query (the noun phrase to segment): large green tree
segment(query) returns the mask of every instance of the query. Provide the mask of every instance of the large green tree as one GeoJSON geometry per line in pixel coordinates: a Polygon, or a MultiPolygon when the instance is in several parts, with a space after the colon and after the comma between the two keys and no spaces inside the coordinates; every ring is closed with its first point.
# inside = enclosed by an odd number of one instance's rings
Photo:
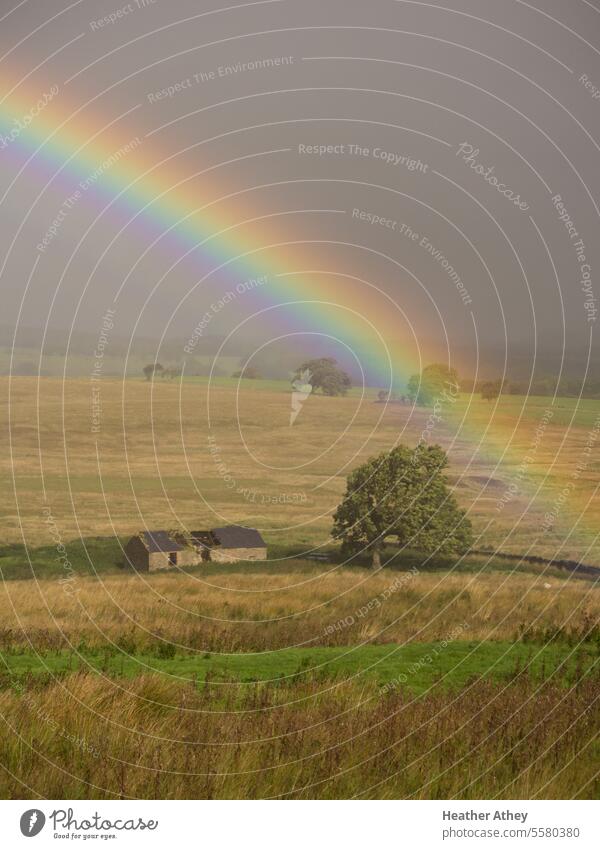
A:
{"type": "Polygon", "coordinates": [[[334,516],[333,535],[342,540],[342,553],[348,556],[364,550],[371,552],[374,569],[381,566],[381,553],[387,538],[394,537],[399,544],[425,552],[454,555],[465,552],[472,544],[472,529],[464,511],[460,509],[450,489],[443,471],[447,464],[447,455],[440,446],[419,445],[413,449],[406,446],[400,446],[372,458],[354,470],[348,477],[346,493],[334,516]]]}
{"type": "Polygon", "coordinates": [[[441,399],[449,392],[454,395],[459,391],[459,378],[456,369],[438,363],[434,363],[424,368],[421,374],[412,375],[407,384],[407,394],[412,401],[421,405],[428,406],[435,403],[436,399],[441,399]]]}
{"type": "Polygon", "coordinates": [[[299,379],[303,375],[309,374],[308,381],[314,390],[320,390],[323,394],[331,396],[345,395],[352,384],[350,376],[337,366],[337,362],[334,358],[325,357],[309,360],[300,365],[296,371],[294,379],[299,379]]]}

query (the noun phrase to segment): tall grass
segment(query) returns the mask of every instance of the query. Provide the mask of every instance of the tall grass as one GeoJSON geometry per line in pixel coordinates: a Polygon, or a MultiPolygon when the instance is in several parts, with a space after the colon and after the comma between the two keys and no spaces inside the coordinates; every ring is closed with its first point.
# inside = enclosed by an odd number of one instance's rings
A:
{"type": "Polygon", "coordinates": [[[49,798],[267,798],[591,798],[600,791],[597,775],[600,678],[588,678],[570,688],[548,682],[540,686],[519,673],[506,685],[477,679],[456,694],[437,688],[419,699],[397,689],[383,695],[374,684],[323,685],[323,681],[311,680],[293,685],[245,685],[207,684],[199,690],[190,685],[168,683],[156,676],[142,676],[116,686],[89,674],[75,674],[59,683],[31,682],[19,691],[0,692],[0,710],[6,729],[0,737],[0,796],[10,798],[42,796],[49,798]]]}
{"type": "Polygon", "coordinates": [[[4,582],[0,587],[0,650],[7,651],[31,645],[41,651],[80,646],[90,647],[113,643],[131,653],[145,652],[158,642],[173,643],[178,650],[223,652],[262,651],[298,646],[333,646],[363,643],[396,643],[442,640],[459,622],[466,623],[462,640],[544,640],[558,631],[562,639],[594,638],[600,615],[600,596],[591,582],[542,575],[499,573],[421,573],[337,568],[331,571],[292,562],[289,566],[272,568],[268,563],[247,571],[229,572],[226,567],[190,574],[108,575],[98,579],[82,577],[63,585],[57,580],[4,582]]]}

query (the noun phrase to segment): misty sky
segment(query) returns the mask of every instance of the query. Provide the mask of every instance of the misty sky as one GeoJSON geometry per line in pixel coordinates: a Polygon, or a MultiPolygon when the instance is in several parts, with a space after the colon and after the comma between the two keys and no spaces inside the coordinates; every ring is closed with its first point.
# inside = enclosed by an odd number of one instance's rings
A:
{"type": "MultiPolygon", "coordinates": [[[[382,291],[370,295],[369,319],[384,323],[391,296],[425,349],[457,351],[474,362],[477,350],[553,348],[586,349],[595,320],[597,284],[600,109],[600,56],[593,46],[600,30],[600,11],[583,0],[539,0],[535,3],[450,0],[446,5],[386,0],[278,0],[243,4],[221,12],[218,3],[181,0],[24,3],[11,14],[12,2],[0,2],[0,41],[5,99],[0,117],[0,167],[3,324],[17,322],[22,326],[96,332],[124,280],[115,323],[118,335],[188,337],[210,305],[244,278],[236,267],[216,272],[214,266],[228,258],[199,251],[171,268],[192,243],[168,237],[148,251],[149,244],[176,220],[129,223],[136,203],[105,208],[117,191],[106,172],[65,214],[44,251],[38,247],[82,176],[63,164],[75,151],[65,141],[48,157],[38,152],[28,164],[27,128],[11,139],[10,132],[53,85],[58,92],[29,127],[60,119],[76,129],[82,142],[97,133],[108,154],[136,138],[140,145],[125,155],[133,178],[141,164],[160,163],[165,180],[206,171],[188,182],[189,194],[199,204],[241,191],[243,200],[219,201],[214,227],[225,219],[239,223],[230,250],[258,249],[257,267],[269,266],[273,241],[304,242],[302,249],[290,248],[280,272],[336,271],[335,296],[342,305],[357,292],[343,275],[366,280],[382,291]],[[262,217],[260,223],[242,224],[249,217],[262,217]]],[[[211,320],[210,334],[228,334],[257,307],[251,296],[236,299],[211,320]]],[[[266,342],[278,329],[254,320],[237,333],[266,342]]],[[[305,318],[291,318],[285,328],[297,332],[312,330],[305,318]]],[[[273,303],[283,297],[274,286],[273,303]]]]}

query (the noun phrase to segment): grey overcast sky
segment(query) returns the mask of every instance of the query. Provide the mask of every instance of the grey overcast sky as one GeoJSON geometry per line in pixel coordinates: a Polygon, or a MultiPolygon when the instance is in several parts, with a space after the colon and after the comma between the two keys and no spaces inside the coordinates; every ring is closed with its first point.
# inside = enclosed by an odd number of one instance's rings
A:
{"type": "MultiPolygon", "coordinates": [[[[600,105],[600,8],[585,0],[450,0],[434,3],[387,0],[279,0],[231,4],[186,0],[90,0],[0,2],[0,35],[3,101],[0,117],[0,241],[3,299],[1,323],[95,334],[118,291],[118,334],[188,338],[210,307],[244,277],[242,268],[215,269],[245,250],[257,250],[256,266],[291,274],[324,271],[340,277],[323,283],[323,292],[340,304],[368,304],[369,318],[389,326],[390,298],[405,316],[398,335],[413,330],[423,351],[454,351],[473,363],[477,351],[550,351],[585,352],[595,323],[597,302],[600,105]],[[177,224],[176,209],[161,205],[159,215],[139,214],[148,198],[126,184],[155,164],[165,186],[187,177],[186,195],[193,206],[220,199],[194,234],[177,224]],[[214,251],[199,249],[183,260],[182,254],[226,224],[240,226],[214,251]],[[97,167],[103,171],[69,207],[64,202],[97,167]],[[114,168],[103,161],[133,139],[139,139],[114,168]],[[303,243],[273,255],[273,241],[303,243]],[[261,217],[261,223],[242,224],[249,217],[261,217]]],[[[210,334],[226,335],[259,308],[285,299],[285,288],[273,286],[262,300],[241,296],[211,316],[210,334]]],[[[279,326],[249,320],[235,333],[258,341],[272,338],[279,326]]],[[[299,314],[283,323],[290,332],[312,331],[310,316],[299,314]]],[[[344,322],[333,327],[344,338],[344,322]]]]}

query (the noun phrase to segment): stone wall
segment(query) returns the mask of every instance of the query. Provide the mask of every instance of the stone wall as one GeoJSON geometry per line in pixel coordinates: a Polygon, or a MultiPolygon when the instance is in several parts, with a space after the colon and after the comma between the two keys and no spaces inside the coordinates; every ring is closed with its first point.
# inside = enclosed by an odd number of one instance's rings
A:
{"type": "Polygon", "coordinates": [[[164,552],[153,552],[148,554],[149,567],[149,571],[152,572],[161,570],[174,568],[169,559],[169,554],[164,552]]]}
{"type": "Polygon", "coordinates": [[[177,566],[187,566],[196,565],[202,562],[202,557],[200,552],[190,546],[176,553],[177,555],[177,566]]]}
{"type": "Polygon", "coordinates": [[[201,562],[201,557],[193,548],[186,548],[176,553],[176,565],[170,562],[169,553],[161,552],[154,552],[149,554],[149,572],[157,571],[167,569],[172,569],[178,566],[186,566],[195,565],[201,562]]]}

